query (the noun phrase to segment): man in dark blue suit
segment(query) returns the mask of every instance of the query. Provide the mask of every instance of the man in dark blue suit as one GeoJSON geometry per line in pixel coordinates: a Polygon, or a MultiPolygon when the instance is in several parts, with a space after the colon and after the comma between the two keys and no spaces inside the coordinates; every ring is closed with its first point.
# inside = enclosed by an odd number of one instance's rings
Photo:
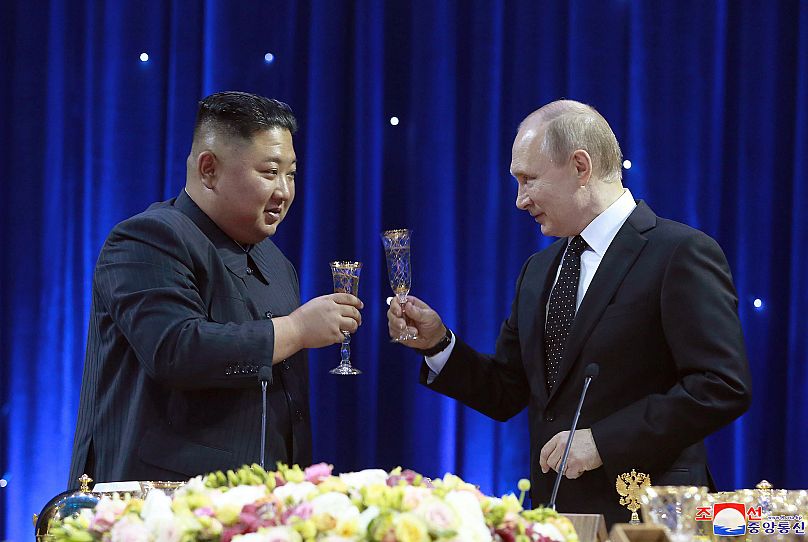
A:
{"type": "Polygon", "coordinates": [[[332,294],[316,298],[301,306],[296,271],[270,239],[294,201],[296,161],[292,138],[297,123],[287,104],[247,93],[225,92],[211,95],[200,102],[187,169],[186,187],[177,198],[150,206],[148,210],[117,225],[106,240],[96,265],[87,350],[69,483],[72,488],[83,472],[100,481],[131,480],[182,480],[207,471],[231,468],[261,460],[262,380],[273,380],[269,388],[265,459],[268,466],[281,461],[306,465],[311,463],[311,433],[308,394],[308,364],[305,350],[341,342],[343,330],[354,332],[360,323],[361,301],[348,294],[332,294]]]}
{"type": "Polygon", "coordinates": [[[565,99],[546,105],[523,120],[513,145],[511,171],[518,184],[517,207],[530,213],[546,235],[561,237],[556,243],[529,258],[518,277],[511,313],[502,326],[493,356],[481,355],[448,330],[436,312],[413,296],[403,310],[394,302],[387,313],[391,337],[409,325],[419,338],[405,342],[425,356],[421,382],[498,420],[506,420],[528,407],[530,428],[532,497],[535,504],[548,502],[569,433],[587,365],[597,361],[601,374],[590,390],[579,421],[556,505],[561,512],[604,513],[608,523],[628,521],[630,513],[619,505],[616,477],[633,469],[649,474],[653,485],[714,485],[707,466],[703,438],[742,414],[750,403],[750,377],[737,310],[737,298],[724,254],[714,240],[693,228],[656,216],[644,202],[636,202],[621,182],[621,152],[607,121],[591,107],[565,99]]]}

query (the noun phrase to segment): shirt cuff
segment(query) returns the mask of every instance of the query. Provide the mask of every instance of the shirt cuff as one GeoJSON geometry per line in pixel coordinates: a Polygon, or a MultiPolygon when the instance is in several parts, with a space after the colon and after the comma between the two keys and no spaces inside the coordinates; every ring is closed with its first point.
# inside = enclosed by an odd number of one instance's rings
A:
{"type": "Polygon", "coordinates": [[[427,384],[431,384],[441,371],[445,365],[453,350],[455,343],[455,336],[453,332],[449,345],[444,350],[433,356],[426,357],[424,358],[427,365],[430,369],[430,373],[427,377],[427,384]]]}

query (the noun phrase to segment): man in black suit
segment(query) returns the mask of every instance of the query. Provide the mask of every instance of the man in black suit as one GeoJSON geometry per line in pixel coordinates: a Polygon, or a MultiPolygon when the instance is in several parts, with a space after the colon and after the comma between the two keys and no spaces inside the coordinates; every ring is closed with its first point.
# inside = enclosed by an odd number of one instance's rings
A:
{"type": "Polygon", "coordinates": [[[265,461],[270,467],[277,461],[311,464],[311,437],[306,349],[325,346],[342,341],[342,330],[355,331],[359,325],[361,302],[349,294],[329,294],[300,305],[298,280],[294,268],[270,239],[294,201],[296,161],[292,138],[297,123],[287,104],[246,93],[223,91],[200,101],[184,189],[177,198],[152,205],[148,210],[117,225],[104,244],[94,274],[92,311],[69,484],[75,488],[77,477],[86,472],[97,481],[134,480],[182,480],[207,471],[231,468],[261,460],[262,380],[269,381],[265,461]]]}
{"type": "Polygon", "coordinates": [[[714,485],[707,466],[703,438],[741,415],[750,403],[750,379],[737,309],[737,298],[725,256],[714,240],[693,228],[656,216],[644,202],[636,202],[621,182],[621,153],[616,139],[606,120],[590,106],[564,99],[544,106],[523,120],[513,145],[511,171],[518,184],[517,207],[531,213],[545,235],[561,237],[556,243],[527,259],[518,279],[511,314],[502,325],[494,356],[480,355],[447,329],[436,312],[413,296],[403,310],[394,302],[387,313],[391,337],[409,325],[419,338],[405,343],[424,354],[421,382],[497,420],[507,420],[528,406],[530,423],[532,499],[535,504],[547,503],[560,464],[588,364],[598,362],[601,374],[591,387],[581,415],[557,501],[561,512],[605,513],[608,523],[628,521],[630,513],[618,503],[616,476],[634,469],[649,474],[654,485],[714,485]]]}

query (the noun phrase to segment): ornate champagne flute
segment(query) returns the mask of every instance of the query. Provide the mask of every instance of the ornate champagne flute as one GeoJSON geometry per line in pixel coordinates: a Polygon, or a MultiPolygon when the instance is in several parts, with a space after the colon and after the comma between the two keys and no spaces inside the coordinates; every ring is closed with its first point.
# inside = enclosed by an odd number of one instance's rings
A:
{"type": "MultiPolygon", "coordinates": [[[[411,285],[411,268],[410,257],[411,229],[395,229],[384,231],[381,235],[385,253],[390,284],[398,302],[401,306],[403,311],[411,285]]],[[[417,334],[410,334],[408,328],[405,328],[398,337],[392,340],[398,342],[417,338],[417,334]]]]}
{"type": "MultiPolygon", "coordinates": [[[[330,263],[332,273],[334,289],[334,293],[348,293],[357,297],[362,263],[349,261],[335,261],[330,263]]],[[[356,375],[363,373],[352,366],[350,358],[350,346],[351,336],[349,331],[342,331],[343,337],[340,350],[341,360],[339,365],[329,371],[331,374],[342,375],[356,375]]]]}

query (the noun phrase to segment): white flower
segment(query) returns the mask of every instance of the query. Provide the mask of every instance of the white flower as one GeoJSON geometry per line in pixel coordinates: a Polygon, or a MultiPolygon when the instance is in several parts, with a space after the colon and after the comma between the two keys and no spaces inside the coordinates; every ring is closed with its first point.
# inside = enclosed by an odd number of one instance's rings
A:
{"type": "Polygon", "coordinates": [[[134,515],[128,515],[121,518],[112,528],[110,532],[110,542],[148,542],[149,538],[149,533],[144,523],[134,515]]]}
{"type": "Polygon", "coordinates": [[[240,511],[244,505],[253,503],[266,495],[267,489],[265,485],[255,486],[249,486],[244,485],[231,488],[223,492],[214,491],[210,494],[212,503],[216,509],[228,506],[232,507],[240,511]]]}
{"type": "Polygon", "coordinates": [[[415,486],[405,486],[403,489],[403,494],[402,505],[405,510],[411,510],[417,508],[421,502],[432,495],[432,490],[428,488],[415,486]]]}
{"type": "Polygon", "coordinates": [[[206,486],[201,476],[197,476],[192,478],[184,485],[175,492],[175,496],[184,496],[188,494],[195,493],[202,493],[210,491],[206,486]]]}
{"type": "Polygon", "coordinates": [[[147,524],[151,521],[163,518],[168,518],[172,517],[171,502],[171,498],[166,495],[162,490],[154,489],[149,492],[144,502],[143,507],[141,512],[141,516],[147,524]]]}
{"type": "Polygon", "coordinates": [[[541,524],[537,523],[533,525],[533,530],[538,533],[555,541],[564,541],[565,539],[564,535],[553,525],[546,523],[541,524]]]}
{"type": "Polygon", "coordinates": [[[375,506],[370,506],[360,513],[358,520],[358,525],[357,527],[360,535],[364,535],[367,531],[367,528],[371,521],[377,517],[380,513],[380,509],[375,506]]]}
{"type": "Polygon", "coordinates": [[[452,507],[445,502],[435,497],[429,497],[421,502],[419,506],[413,512],[425,522],[430,532],[434,534],[440,535],[448,531],[457,531],[459,526],[458,516],[452,507]]]}
{"type": "Polygon", "coordinates": [[[368,469],[356,472],[339,474],[339,477],[345,484],[352,488],[357,489],[373,484],[379,484],[386,485],[388,474],[387,472],[381,469],[368,469]]]}
{"type": "Polygon", "coordinates": [[[353,505],[350,499],[347,495],[336,492],[330,492],[318,496],[310,501],[312,508],[312,514],[329,514],[336,518],[344,518],[352,516],[358,516],[359,512],[355,505],[353,505]]]}
{"type": "Polygon", "coordinates": [[[444,500],[455,512],[459,519],[459,526],[457,539],[469,542],[491,542],[492,538],[489,528],[486,526],[479,502],[475,495],[467,491],[451,491],[446,496],[444,500]]]}
{"type": "Polygon", "coordinates": [[[275,488],[273,494],[283,501],[291,500],[293,504],[297,504],[304,500],[307,496],[316,491],[316,487],[312,482],[305,482],[295,483],[291,482],[275,488]]]}
{"type": "Polygon", "coordinates": [[[292,528],[284,527],[274,527],[270,528],[263,528],[258,531],[259,532],[233,536],[232,542],[302,542],[302,536],[292,528]]]}
{"type": "Polygon", "coordinates": [[[141,514],[146,528],[156,542],[178,542],[182,534],[175,522],[175,518],[171,508],[171,498],[166,495],[162,490],[152,490],[148,494],[145,500],[141,514]]]}

